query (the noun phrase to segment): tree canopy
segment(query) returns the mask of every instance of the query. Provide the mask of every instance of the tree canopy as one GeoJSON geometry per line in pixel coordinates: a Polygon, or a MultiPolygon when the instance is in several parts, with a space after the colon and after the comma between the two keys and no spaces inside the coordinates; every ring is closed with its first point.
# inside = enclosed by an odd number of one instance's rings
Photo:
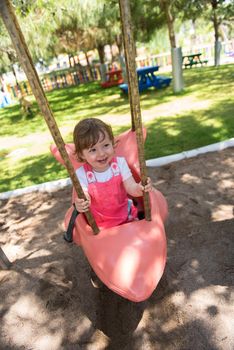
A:
{"type": "MultiPolygon", "coordinates": [[[[61,53],[67,54],[72,56],[82,52],[86,53],[90,50],[96,49],[101,63],[105,61],[104,48],[107,44],[111,45],[116,44],[121,52],[122,44],[122,37],[118,0],[36,0],[12,0],[23,31],[35,62],[42,60],[46,62],[61,53]]],[[[131,0],[131,6],[134,35],[136,42],[147,43],[154,37],[157,30],[167,27],[172,48],[177,46],[175,22],[180,23],[190,20],[194,23],[199,19],[203,18],[208,24],[212,24],[214,29],[214,39],[218,41],[222,33],[220,25],[224,24],[232,36],[233,28],[231,24],[234,18],[234,0],[131,0]]],[[[16,60],[16,55],[3,25],[0,20],[1,55],[0,60],[0,68],[2,72],[10,67],[16,60]]]]}

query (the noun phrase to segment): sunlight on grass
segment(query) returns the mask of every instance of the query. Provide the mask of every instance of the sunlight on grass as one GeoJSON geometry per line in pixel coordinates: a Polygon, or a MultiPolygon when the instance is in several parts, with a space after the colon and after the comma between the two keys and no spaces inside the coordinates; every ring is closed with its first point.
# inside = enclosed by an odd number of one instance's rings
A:
{"type": "Polygon", "coordinates": [[[178,130],[173,129],[175,128],[167,128],[167,132],[168,136],[178,136],[180,133],[180,131],[178,130]]]}
{"type": "MultiPolygon", "coordinates": [[[[234,121],[233,117],[234,103],[234,82],[233,75],[234,65],[225,65],[218,68],[210,67],[202,67],[184,71],[185,90],[177,95],[173,94],[172,86],[159,90],[150,89],[140,95],[143,123],[148,127],[148,134],[145,146],[146,159],[159,157],[199,147],[234,137],[234,121]]],[[[55,161],[49,150],[49,146],[52,141],[45,122],[33,97],[33,115],[30,119],[22,113],[19,104],[12,105],[0,110],[0,159],[1,173],[0,192],[67,177],[67,171],[55,161]]],[[[60,130],[66,142],[72,142],[72,134],[75,124],[81,119],[89,117],[98,117],[112,125],[115,134],[122,132],[130,127],[131,119],[128,97],[122,93],[118,86],[110,89],[102,89],[99,82],[94,82],[53,91],[46,94],[60,130]]]]}
{"type": "Polygon", "coordinates": [[[55,161],[51,155],[43,155],[31,158],[28,157],[20,159],[20,162],[15,162],[11,160],[4,160],[1,164],[3,165],[3,169],[1,178],[0,183],[1,192],[8,191],[11,189],[14,189],[33,185],[49,181],[53,178],[56,179],[68,177],[68,174],[65,168],[60,165],[57,161],[55,161]]]}

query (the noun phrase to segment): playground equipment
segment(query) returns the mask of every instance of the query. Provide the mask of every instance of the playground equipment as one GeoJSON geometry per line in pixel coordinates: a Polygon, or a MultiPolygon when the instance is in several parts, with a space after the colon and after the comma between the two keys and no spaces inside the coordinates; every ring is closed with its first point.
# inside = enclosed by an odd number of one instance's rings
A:
{"type": "MultiPolygon", "coordinates": [[[[166,87],[170,85],[172,79],[168,77],[161,76],[154,74],[159,70],[159,66],[149,66],[147,67],[137,68],[138,84],[139,91],[140,93],[152,87],[159,89],[166,87]]],[[[128,84],[123,84],[119,85],[120,89],[125,93],[128,93],[128,84]]]]}
{"type": "MultiPolygon", "coordinates": [[[[77,244],[81,244],[84,251],[92,267],[102,281],[113,291],[130,300],[137,302],[147,299],[155,289],[163,273],[166,260],[166,240],[163,223],[167,215],[167,204],[162,194],[155,190],[150,194],[145,192],[141,200],[144,211],[144,219],[100,231],[90,211],[78,216],[75,227],[74,240],[77,244]]],[[[119,0],[128,77],[129,95],[131,110],[132,130],[119,136],[119,144],[116,153],[126,156],[134,177],[142,180],[144,186],[147,181],[147,174],[143,149],[144,139],[141,116],[139,96],[135,62],[135,54],[130,24],[130,8],[128,0],[119,0]]],[[[86,198],[75,173],[73,160],[71,155],[72,145],[65,145],[52,113],[33,63],[22,33],[9,0],[3,0],[0,4],[0,12],[30,84],[39,106],[56,144],[54,153],[58,152],[60,159],[66,167],[73,183],[75,194],[84,199],[86,198]]],[[[71,219],[68,213],[64,221],[71,219]]]]}
{"type": "MultiPolygon", "coordinates": [[[[155,190],[150,194],[152,221],[141,220],[106,229],[102,229],[98,235],[94,236],[90,227],[85,220],[84,215],[80,215],[76,218],[74,227],[72,230],[72,239],[76,244],[81,245],[93,269],[100,279],[111,289],[118,294],[130,300],[139,302],[148,298],[156,287],[164,269],[166,258],[166,239],[164,229],[164,222],[167,216],[167,204],[165,199],[159,191],[155,190]]],[[[137,154],[136,135],[134,131],[130,130],[118,136],[117,141],[116,155],[125,157],[136,181],[140,182],[139,165],[137,154]]],[[[83,164],[77,161],[74,155],[74,144],[67,144],[66,148],[75,170],[83,164]]],[[[74,208],[72,205],[66,213],[64,222],[67,230],[69,226],[71,218],[74,212],[74,208]]],[[[64,162],[56,145],[51,145],[51,152],[60,163],[64,165],[64,162]]],[[[72,202],[73,204],[76,197],[76,193],[73,189],[72,202]]],[[[144,139],[146,135],[146,130],[144,129],[144,135],[144,139]]],[[[142,206],[142,199],[140,199],[140,206],[142,206]]]]}
{"type": "Polygon", "coordinates": [[[105,82],[101,83],[101,86],[104,88],[106,88],[118,85],[123,83],[122,70],[118,69],[116,70],[112,70],[106,73],[107,80],[105,82]]]}

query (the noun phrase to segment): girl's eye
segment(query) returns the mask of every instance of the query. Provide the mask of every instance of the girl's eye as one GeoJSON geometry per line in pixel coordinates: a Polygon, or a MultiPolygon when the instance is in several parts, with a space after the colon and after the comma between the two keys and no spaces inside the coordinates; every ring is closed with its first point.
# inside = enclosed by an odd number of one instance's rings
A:
{"type": "Polygon", "coordinates": [[[110,146],[109,142],[108,144],[105,144],[104,147],[109,147],[110,146]]]}
{"type": "Polygon", "coordinates": [[[97,150],[94,148],[93,148],[89,150],[89,153],[93,153],[97,150]]]}

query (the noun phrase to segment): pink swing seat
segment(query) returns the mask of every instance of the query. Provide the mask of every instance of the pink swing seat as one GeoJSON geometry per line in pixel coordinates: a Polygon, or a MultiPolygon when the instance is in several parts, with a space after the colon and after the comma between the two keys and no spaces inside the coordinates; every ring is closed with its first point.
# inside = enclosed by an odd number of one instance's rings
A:
{"type": "MultiPolygon", "coordinates": [[[[94,235],[83,214],[78,215],[73,232],[73,240],[77,245],[81,245],[84,252],[90,264],[97,275],[106,286],[116,293],[129,300],[136,302],[140,302],[146,300],[152,294],[163,274],[166,262],[167,246],[164,225],[168,212],[167,203],[164,197],[158,190],[154,189],[150,194],[151,210],[152,221],[141,220],[135,221],[110,228],[101,230],[98,235],[94,235]]],[[[137,155],[136,133],[130,130],[123,133],[117,137],[116,155],[125,157],[136,181],[140,181],[139,170],[139,164],[137,155]]],[[[75,169],[82,165],[75,158],[73,144],[65,144],[70,159],[75,169]]],[[[60,163],[64,164],[56,145],[51,145],[51,152],[60,163]]],[[[71,206],[65,216],[64,224],[67,229],[73,209],[71,206]]],[[[76,194],[73,189],[72,202],[73,204],[76,194]]],[[[144,129],[144,139],[146,136],[146,130],[144,129]]]]}

